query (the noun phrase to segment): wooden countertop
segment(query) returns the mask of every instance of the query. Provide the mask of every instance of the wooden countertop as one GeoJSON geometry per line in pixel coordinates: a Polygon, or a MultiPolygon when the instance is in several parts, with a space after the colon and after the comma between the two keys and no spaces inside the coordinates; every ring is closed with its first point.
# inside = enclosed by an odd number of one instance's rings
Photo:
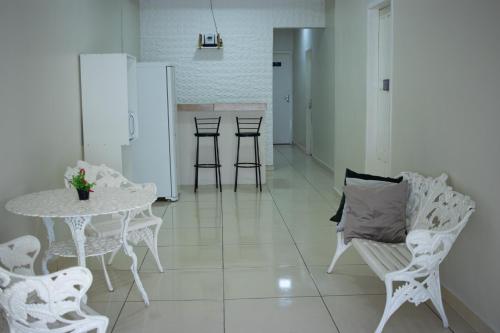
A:
{"type": "Polygon", "coordinates": [[[267,103],[218,103],[214,104],[177,104],[177,110],[181,112],[213,112],[236,111],[259,111],[264,112],[267,108],[267,103]]]}

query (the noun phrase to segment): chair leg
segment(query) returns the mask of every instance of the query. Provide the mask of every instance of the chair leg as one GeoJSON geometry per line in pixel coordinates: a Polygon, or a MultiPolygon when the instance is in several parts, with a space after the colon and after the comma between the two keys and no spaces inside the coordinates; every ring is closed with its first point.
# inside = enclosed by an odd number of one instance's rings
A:
{"type": "Polygon", "coordinates": [[[100,258],[101,263],[103,270],[104,276],[106,281],[107,287],[110,292],[114,291],[111,281],[109,277],[105,261],[104,256],[105,255],[101,255],[100,258]]]}
{"type": "Polygon", "coordinates": [[[96,326],[96,332],[99,333],[106,333],[109,322],[108,321],[104,322],[103,320],[103,324],[102,322],[97,328],[96,326]]]}
{"type": "Polygon", "coordinates": [[[159,258],[157,242],[160,228],[160,225],[156,225],[155,228],[154,235],[151,231],[151,229],[146,230],[144,230],[148,232],[143,236],[143,239],[147,246],[151,252],[159,270],[162,274],[164,271],[161,262],[159,258]]]}
{"type": "Polygon", "coordinates": [[[217,157],[217,149],[216,147],[217,143],[217,139],[214,135],[213,140],[214,138],[214,161],[215,169],[214,167],[215,173],[215,180],[216,188],[220,187],[219,186],[218,176],[217,157]]]}
{"type": "Polygon", "coordinates": [[[435,272],[429,276],[430,281],[429,282],[429,287],[428,289],[431,296],[431,301],[434,306],[438,312],[443,322],[443,327],[448,329],[448,321],[443,304],[442,299],[439,272],[435,272]]]}
{"type": "Polygon", "coordinates": [[[345,244],[344,241],[343,232],[338,232],[337,235],[337,244],[336,251],[333,258],[331,263],[327,271],[327,273],[332,273],[337,262],[344,252],[351,247],[351,243],[345,244]]]}
{"type": "Polygon", "coordinates": [[[237,148],[237,155],[235,167],[236,167],[235,174],[235,179],[234,192],[238,191],[237,190],[238,174],[239,164],[239,160],[240,142],[240,137],[238,137],[237,148]]]}
{"type": "Polygon", "coordinates": [[[197,137],[196,153],[196,157],[195,174],[195,181],[194,192],[196,192],[198,188],[198,175],[199,167],[198,169],[199,159],[199,137],[197,137]]]}
{"type": "Polygon", "coordinates": [[[120,248],[117,249],[111,253],[111,255],[109,259],[108,260],[108,265],[111,265],[114,259],[118,252],[119,252],[120,248]]]}
{"type": "Polygon", "coordinates": [[[258,165],[258,170],[259,182],[260,192],[262,192],[262,187],[261,170],[260,152],[260,149],[259,144],[258,137],[256,137],[256,150],[258,165]]]}
{"type": "Polygon", "coordinates": [[[221,177],[221,173],[220,169],[221,169],[220,159],[220,155],[218,141],[218,137],[215,137],[216,143],[216,151],[217,153],[216,157],[217,168],[216,170],[218,173],[219,188],[221,193],[222,193],[222,186],[221,177]]]}
{"type": "Polygon", "coordinates": [[[377,328],[374,333],[382,333],[384,327],[387,322],[392,315],[406,300],[405,295],[400,295],[395,297],[393,293],[393,281],[386,278],[385,285],[386,283],[386,303],[385,307],[384,312],[377,328]]]}

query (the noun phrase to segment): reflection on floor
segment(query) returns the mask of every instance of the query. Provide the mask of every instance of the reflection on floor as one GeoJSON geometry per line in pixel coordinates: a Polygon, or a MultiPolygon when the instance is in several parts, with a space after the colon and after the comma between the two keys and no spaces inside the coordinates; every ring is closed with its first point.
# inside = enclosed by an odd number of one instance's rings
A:
{"type": "MultiPolygon", "coordinates": [[[[123,255],[119,256],[110,269],[115,291],[108,293],[97,262],[91,262],[95,280],[89,294],[89,303],[94,309],[110,318],[110,332],[193,332],[216,333],[345,332],[359,333],[373,332],[383,311],[385,299],[384,286],[354,252],[348,252],[340,261],[334,274],[329,275],[325,273],[336,246],[335,227],[329,220],[340,200],[333,190],[333,174],[293,146],[276,146],[274,171],[268,173],[268,182],[262,194],[257,192],[254,186],[239,186],[236,195],[228,185],[221,194],[212,187],[202,187],[196,196],[190,187],[182,188],[181,201],[171,204],[156,204],[153,211],[164,220],[160,236],[160,257],[166,270],[163,274],[157,272],[154,261],[145,247],[135,249],[141,264],[140,275],[151,300],[151,306],[145,307],[128,271],[129,263],[123,255]]],[[[474,332],[452,309],[447,308],[452,330],[442,328],[440,318],[425,304],[418,307],[406,304],[391,318],[384,332],[474,332]]]]}

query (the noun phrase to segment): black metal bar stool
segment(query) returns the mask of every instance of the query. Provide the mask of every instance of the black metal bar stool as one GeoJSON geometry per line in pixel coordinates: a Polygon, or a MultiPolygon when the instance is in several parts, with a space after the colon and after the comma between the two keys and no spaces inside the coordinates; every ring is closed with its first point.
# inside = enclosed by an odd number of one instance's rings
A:
{"type": "Polygon", "coordinates": [[[237,191],[238,176],[238,172],[239,168],[255,168],[256,187],[259,188],[262,193],[261,170],[260,154],[259,145],[260,129],[263,117],[255,118],[248,118],[236,117],[237,129],[237,133],[235,133],[238,140],[237,147],[237,152],[236,163],[233,165],[236,167],[234,191],[237,191]],[[239,162],[240,142],[241,138],[245,138],[243,137],[253,138],[254,142],[254,162],[239,162]]]}
{"type": "Polygon", "coordinates": [[[195,136],[197,141],[196,152],[195,177],[195,182],[194,191],[196,192],[198,188],[198,178],[199,168],[215,168],[215,173],[216,187],[220,189],[220,192],[222,192],[221,178],[220,170],[221,166],[220,161],[218,141],[221,117],[216,118],[215,117],[209,118],[200,118],[196,117],[194,118],[195,122],[196,130],[195,136]],[[200,138],[203,137],[213,138],[214,146],[214,163],[199,163],[199,152],[200,138]]]}

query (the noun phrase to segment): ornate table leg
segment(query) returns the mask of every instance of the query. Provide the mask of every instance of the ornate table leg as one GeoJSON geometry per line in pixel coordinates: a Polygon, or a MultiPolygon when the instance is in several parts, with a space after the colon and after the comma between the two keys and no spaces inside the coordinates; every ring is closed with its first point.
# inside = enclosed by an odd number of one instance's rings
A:
{"type": "Polygon", "coordinates": [[[49,244],[48,250],[46,251],[44,256],[42,260],[42,273],[45,275],[49,274],[48,266],[48,262],[53,258],[53,256],[49,251],[51,245],[55,240],[54,226],[54,222],[51,218],[47,217],[46,217],[42,219],[47,230],[48,246],[49,244]]]}
{"type": "Polygon", "coordinates": [[[125,254],[131,257],[132,261],[131,270],[134,277],[135,282],[141,294],[145,304],[149,306],[149,299],[138,274],[138,267],[137,263],[138,263],[137,257],[133,250],[133,247],[129,244],[127,239],[128,237],[128,226],[130,219],[138,213],[135,211],[128,211],[120,214],[121,218],[122,230],[121,234],[122,244],[125,254]]]}
{"type": "Polygon", "coordinates": [[[91,220],[91,216],[77,216],[75,217],[71,217],[65,218],[65,223],[69,226],[74,242],[75,240],[76,249],[78,260],[78,266],[86,267],[85,242],[86,238],[84,230],[91,220]]]}

